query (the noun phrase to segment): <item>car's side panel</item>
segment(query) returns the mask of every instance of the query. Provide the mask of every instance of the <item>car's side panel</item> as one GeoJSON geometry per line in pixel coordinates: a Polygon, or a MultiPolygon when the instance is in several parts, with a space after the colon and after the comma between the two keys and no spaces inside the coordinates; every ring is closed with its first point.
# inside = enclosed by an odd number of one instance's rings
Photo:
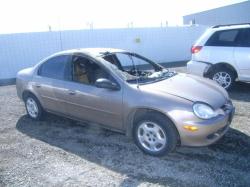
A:
{"type": "Polygon", "coordinates": [[[16,78],[16,84],[17,94],[20,99],[23,99],[23,94],[24,92],[29,90],[29,82],[32,81],[34,69],[33,67],[31,68],[27,68],[22,70],[17,73],[16,78]]]}
{"type": "Polygon", "coordinates": [[[234,52],[235,60],[237,64],[237,66],[239,70],[239,80],[250,81],[250,47],[236,47],[234,52]]]}
{"type": "Polygon", "coordinates": [[[34,75],[33,80],[31,84],[32,87],[32,91],[35,92],[38,97],[41,104],[45,110],[57,111],[58,112],[62,113],[66,113],[66,109],[62,102],[59,101],[57,97],[59,96],[57,95],[63,95],[63,94],[65,91],[62,81],[54,79],[43,77],[36,75],[34,75]]]}
{"type": "Polygon", "coordinates": [[[187,63],[187,71],[192,74],[200,76],[204,76],[204,72],[206,72],[209,68],[212,65],[210,64],[199,61],[195,61],[191,60],[187,63]]]}
{"type": "Polygon", "coordinates": [[[122,106],[123,102],[122,95],[122,89],[117,91],[100,88],[94,86],[73,82],[65,82],[65,86],[68,91],[67,97],[61,102],[65,102],[65,105],[67,105],[67,113],[73,117],[94,122],[97,123],[106,125],[118,129],[123,129],[122,122],[122,106]]]}
{"type": "Polygon", "coordinates": [[[206,46],[203,46],[202,48],[198,53],[192,54],[192,60],[195,61],[209,62],[210,58],[210,54],[211,50],[210,52],[210,47],[206,46]]]}
{"type": "MultiPolygon", "coordinates": [[[[168,115],[172,112],[184,109],[189,113],[188,108],[192,113],[192,102],[175,96],[170,95],[166,96],[167,95],[161,95],[161,93],[157,93],[153,94],[144,90],[148,85],[142,86],[144,85],[142,85],[138,87],[135,85],[126,85],[125,83],[124,94],[124,98],[130,98],[125,100],[124,103],[124,111],[123,113],[124,117],[123,116],[125,126],[130,125],[134,112],[139,109],[147,109],[156,111],[161,113],[167,116],[172,120],[174,124],[178,124],[174,121],[182,116],[174,116],[168,115]]],[[[127,128],[127,130],[131,130],[131,128],[127,128]]],[[[185,117],[185,115],[181,117],[185,117]]],[[[152,92],[154,92],[153,89],[152,92]]]]}
{"type": "Polygon", "coordinates": [[[235,47],[231,47],[213,46],[204,46],[199,55],[200,55],[199,57],[200,61],[208,62],[214,64],[224,62],[230,64],[235,67],[236,66],[234,58],[234,53],[235,47]]]}

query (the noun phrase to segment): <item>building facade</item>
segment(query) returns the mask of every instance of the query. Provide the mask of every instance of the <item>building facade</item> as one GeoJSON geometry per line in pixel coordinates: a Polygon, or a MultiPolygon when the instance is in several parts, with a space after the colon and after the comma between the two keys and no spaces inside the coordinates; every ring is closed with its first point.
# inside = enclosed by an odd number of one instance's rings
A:
{"type": "Polygon", "coordinates": [[[246,1],[244,2],[235,4],[222,7],[197,13],[192,14],[184,16],[183,17],[183,23],[186,24],[194,24],[210,26],[224,24],[229,24],[246,23],[250,23],[250,1],[246,1]]]}

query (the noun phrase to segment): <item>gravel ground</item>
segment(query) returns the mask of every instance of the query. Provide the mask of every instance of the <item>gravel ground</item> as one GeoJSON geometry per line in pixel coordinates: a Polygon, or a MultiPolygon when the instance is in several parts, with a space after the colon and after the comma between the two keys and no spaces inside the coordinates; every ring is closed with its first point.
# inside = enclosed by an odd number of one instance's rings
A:
{"type": "MultiPolygon", "coordinates": [[[[173,153],[163,158],[157,158],[144,155],[126,136],[86,124],[84,124],[60,117],[52,115],[48,115],[44,121],[36,122],[29,119],[26,115],[23,103],[16,96],[15,86],[6,86],[0,87],[0,186],[149,186],[153,185],[164,186],[250,186],[250,84],[245,84],[241,83],[236,85],[235,89],[230,92],[230,95],[236,108],[236,113],[230,129],[222,139],[212,146],[199,148],[191,148],[185,147],[179,148],[173,153]]],[[[177,68],[176,71],[185,71],[185,68],[177,68]]]]}

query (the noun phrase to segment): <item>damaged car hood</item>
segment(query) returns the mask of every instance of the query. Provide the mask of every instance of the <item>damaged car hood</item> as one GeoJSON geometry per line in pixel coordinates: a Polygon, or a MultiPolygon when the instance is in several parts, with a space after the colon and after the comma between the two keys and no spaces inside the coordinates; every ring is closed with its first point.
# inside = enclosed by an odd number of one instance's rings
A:
{"type": "Polygon", "coordinates": [[[153,83],[140,86],[144,91],[155,93],[168,94],[183,98],[189,100],[193,102],[204,102],[210,105],[215,108],[218,108],[222,106],[228,99],[228,95],[226,91],[216,83],[208,79],[192,75],[179,73],[174,76],[170,78],[160,81],[153,83]]]}

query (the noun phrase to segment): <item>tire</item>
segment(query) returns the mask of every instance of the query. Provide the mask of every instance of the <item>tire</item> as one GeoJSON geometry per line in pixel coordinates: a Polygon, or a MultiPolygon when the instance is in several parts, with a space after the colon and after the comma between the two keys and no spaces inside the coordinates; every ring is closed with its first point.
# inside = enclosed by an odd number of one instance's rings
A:
{"type": "Polygon", "coordinates": [[[171,152],[176,148],[178,141],[178,133],[173,123],[166,117],[162,115],[152,112],[150,113],[146,113],[145,115],[141,116],[137,119],[135,121],[133,129],[133,138],[136,144],[143,152],[152,156],[162,156],[166,155],[171,152]]]}
{"type": "Polygon", "coordinates": [[[29,117],[34,120],[38,120],[37,121],[42,119],[43,113],[44,113],[41,105],[37,98],[34,95],[30,94],[26,96],[24,100],[25,101],[25,105],[26,111],[29,117]]]}
{"type": "Polygon", "coordinates": [[[215,81],[221,86],[225,89],[228,90],[230,90],[234,85],[236,77],[235,73],[231,70],[227,68],[218,68],[211,72],[211,73],[209,77],[211,79],[215,81]]]}

